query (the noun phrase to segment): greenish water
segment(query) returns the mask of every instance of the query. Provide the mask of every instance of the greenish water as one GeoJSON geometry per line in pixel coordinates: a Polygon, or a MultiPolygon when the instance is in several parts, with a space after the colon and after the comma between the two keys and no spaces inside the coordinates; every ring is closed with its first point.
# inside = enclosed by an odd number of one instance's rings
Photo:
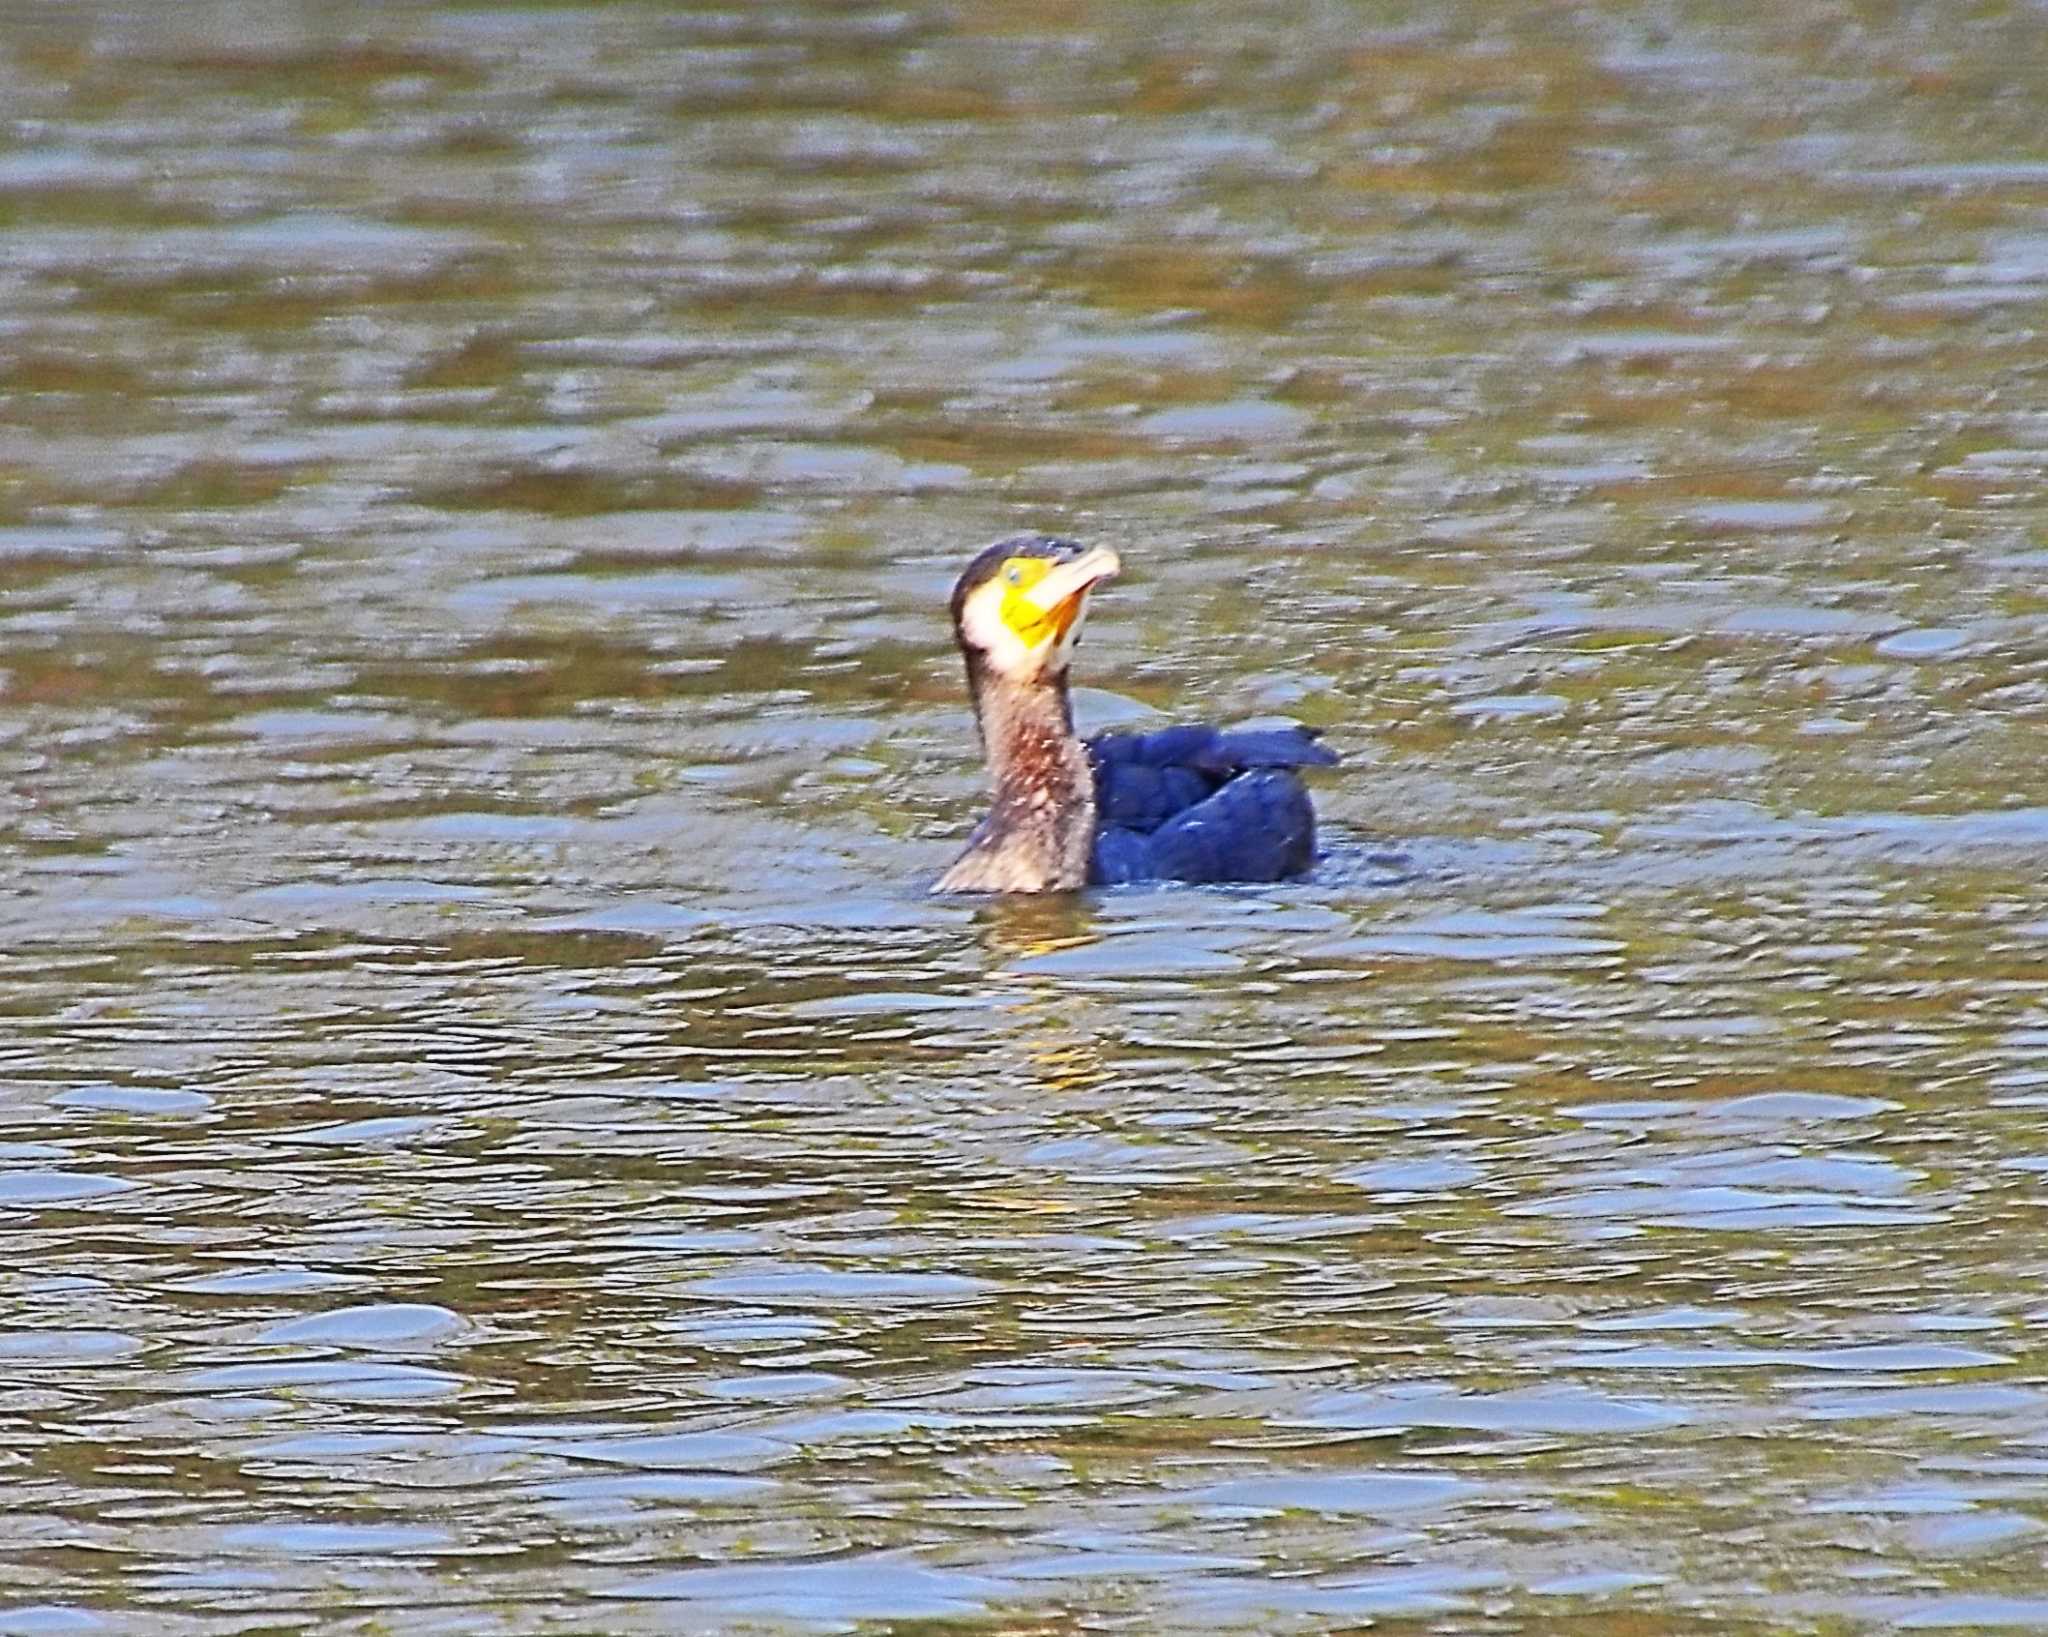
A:
{"type": "Polygon", "coordinates": [[[7,8],[0,38],[0,1633],[1091,1631],[1761,1632],[2048,1627],[2048,756],[2048,62],[2039,7],[957,4],[7,8]],[[1087,725],[1284,715],[1324,727],[1346,764],[1318,782],[1329,857],[1307,882],[973,906],[924,896],[978,813],[981,778],[942,603],[968,552],[1011,528],[1061,528],[1124,554],[1080,656],[1087,725]]]}

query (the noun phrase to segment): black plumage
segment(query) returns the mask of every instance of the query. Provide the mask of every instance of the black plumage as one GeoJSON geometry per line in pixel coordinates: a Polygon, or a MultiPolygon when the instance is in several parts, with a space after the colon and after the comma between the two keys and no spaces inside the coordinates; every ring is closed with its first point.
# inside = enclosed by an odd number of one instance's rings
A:
{"type": "Polygon", "coordinates": [[[1306,728],[1226,731],[1196,723],[1143,734],[1105,734],[1087,741],[1094,778],[1097,828],[1089,878],[1094,885],[1149,879],[1200,881],[1270,881],[1302,873],[1314,864],[1314,809],[1296,768],[1336,763],[1337,757],[1306,728]]]}

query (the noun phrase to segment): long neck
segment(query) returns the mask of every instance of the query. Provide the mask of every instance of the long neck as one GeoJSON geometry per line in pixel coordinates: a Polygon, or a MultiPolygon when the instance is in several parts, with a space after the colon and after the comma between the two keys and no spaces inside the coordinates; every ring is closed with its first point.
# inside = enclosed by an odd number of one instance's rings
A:
{"type": "Polygon", "coordinates": [[[969,651],[969,679],[994,791],[991,809],[961,857],[939,883],[945,891],[1032,891],[1076,889],[1087,882],[1096,826],[1094,777],[1085,745],[1074,735],[1065,675],[1018,681],[994,676],[969,651]]]}
{"type": "Polygon", "coordinates": [[[998,677],[970,665],[970,680],[979,728],[995,795],[1045,793],[1057,802],[1092,801],[1092,781],[1088,780],[1086,756],[1074,733],[1067,681],[1063,672],[1022,682],[998,677]]]}

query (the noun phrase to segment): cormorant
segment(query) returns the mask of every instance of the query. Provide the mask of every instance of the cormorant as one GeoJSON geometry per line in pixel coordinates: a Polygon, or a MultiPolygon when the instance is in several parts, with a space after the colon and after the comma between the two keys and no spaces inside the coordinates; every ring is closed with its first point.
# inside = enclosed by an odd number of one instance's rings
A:
{"type": "Polygon", "coordinates": [[[972,560],[954,587],[950,607],[993,785],[992,809],[933,890],[944,893],[1057,891],[1137,880],[1268,881],[1303,873],[1314,860],[1314,814],[1297,769],[1338,759],[1304,727],[1229,732],[1205,725],[1178,726],[1143,734],[1103,734],[1083,742],[1073,731],[1067,673],[1092,588],[1121,569],[1116,552],[1049,536],[1023,535],[992,544],[972,560]]]}

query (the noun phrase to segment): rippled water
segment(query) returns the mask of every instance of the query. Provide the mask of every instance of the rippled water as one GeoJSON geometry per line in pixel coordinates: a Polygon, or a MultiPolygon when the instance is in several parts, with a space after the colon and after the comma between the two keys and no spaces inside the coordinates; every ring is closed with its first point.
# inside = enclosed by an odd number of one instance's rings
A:
{"type": "Polygon", "coordinates": [[[700,6],[13,8],[0,22],[0,1032],[1,1633],[846,1631],[940,1620],[987,1630],[1828,1631],[2048,1625],[2048,1137],[2048,399],[2048,62],[2039,7],[768,4],[700,6]],[[942,599],[966,552],[1011,527],[1061,527],[1125,554],[1082,653],[1088,725],[1280,714],[1324,726],[1346,765],[1319,781],[1329,858],[1305,883],[973,905],[923,895],[975,817],[981,784],[942,599]]]}

